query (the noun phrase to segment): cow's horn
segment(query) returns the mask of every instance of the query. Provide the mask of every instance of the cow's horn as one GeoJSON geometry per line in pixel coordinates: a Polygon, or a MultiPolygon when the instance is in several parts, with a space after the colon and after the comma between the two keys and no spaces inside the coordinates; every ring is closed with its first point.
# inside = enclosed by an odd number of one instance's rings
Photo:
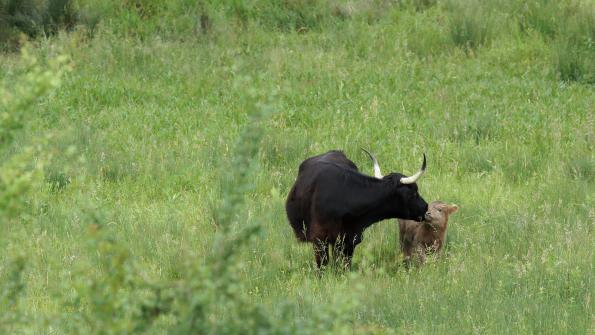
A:
{"type": "Polygon", "coordinates": [[[370,152],[363,148],[361,148],[370,158],[373,162],[374,166],[374,176],[378,179],[382,179],[383,177],[381,173],[379,165],[374,155],[370,153],[370,152]]]}
{"type": "Polygon", "coordinates": [[[413,175],[409,177],[404,177],[399,180],[403,184],[410,184],[414,183],[424,174],[426,167],[426,157],[424,152],[423,157],[423,161],[421,169],[416,173],[413,175]]]}

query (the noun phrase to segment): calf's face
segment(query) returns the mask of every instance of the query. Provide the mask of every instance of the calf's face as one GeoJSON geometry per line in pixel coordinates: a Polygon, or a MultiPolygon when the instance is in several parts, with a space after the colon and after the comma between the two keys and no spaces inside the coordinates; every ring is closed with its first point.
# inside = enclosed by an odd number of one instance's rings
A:
{"type": "Polygon", "coordinates": [[[449,204],[439,201],[433,201],[428,207],[428,209],[424,216],[424,222],[430,225],[435,229],[445,229],[448,221],[448,216],[454,213],[458,210],[458,206],[454,204],[449,204]]]}
{"type": "Polygon", "coordinates": [[[424,262],[427,253],[436,253],[440,251],[445,241],[447,227],[449,215],[458,211],[458,206],[453,204],[449,204],[439,201],[435,201],[429,204],[422,223],[418,223],[408,220],[399,220],[400,236],[400,243],[401,249],[405,255],[405,265],[409,265],[414,255],[419,261],[424,262]]]}

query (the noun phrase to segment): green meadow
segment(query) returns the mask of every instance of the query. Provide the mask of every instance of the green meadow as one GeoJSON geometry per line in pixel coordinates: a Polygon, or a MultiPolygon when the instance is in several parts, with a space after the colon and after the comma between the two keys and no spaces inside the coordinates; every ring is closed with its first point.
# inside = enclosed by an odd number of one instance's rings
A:
{"type": "Polygon", "coordinates": [[[126,1],[0,0],[0,334],[588,334],[595,331],[595,7],[591,1],[362,0],[192,1],[130,0],[126,1]],[[375,153],[384,172],[415,173],[426,153],[428,170],[418,183],[423,199],[456,203],[461,209],[451,216],[444,255],[407,270],[402,264],[396,219],[371,225],[355,252],[351,271],[332,265],[319,276],[310,244],[297,242],[285,216],[284,202],[303,159],[334,149],[343,150],[365,174],[374,174],[362,147],[375,153]]]}

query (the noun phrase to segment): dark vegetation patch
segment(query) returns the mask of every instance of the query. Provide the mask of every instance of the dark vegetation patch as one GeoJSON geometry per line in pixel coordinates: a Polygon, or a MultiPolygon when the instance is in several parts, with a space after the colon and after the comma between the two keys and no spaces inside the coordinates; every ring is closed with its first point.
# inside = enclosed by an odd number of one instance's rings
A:
{"type": "Polygon", "coordinates": [[[21,33],[33,39],[41,35],[48,36],[55,34],[61,29],[68,30],[72,30],[79,21],[79,17],[73,1],[71,0],[48,0],[44,1],[24,0],[0,0],[0,50],[14,50],[18,48],[21,33]]]}
{"type": "Polygon", "coordinates": [[[46,181],[49,185],[50,191],[54,192],[58,192],[63,190],[67,186],[71,183],[71,177],[66,173],[62,171],[50,170],[45,173],[46,181]]]}

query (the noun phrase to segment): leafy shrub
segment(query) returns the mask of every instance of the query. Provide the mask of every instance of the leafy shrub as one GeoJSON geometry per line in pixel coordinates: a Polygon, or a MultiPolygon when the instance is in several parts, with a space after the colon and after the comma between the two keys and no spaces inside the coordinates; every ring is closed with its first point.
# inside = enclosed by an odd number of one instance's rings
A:
{"type": "MultiPolygon", "coordinates": [[[[40,64],[25,48],[21,51],[25,66],[21,76],[9,82],[3,82],[0,88],[0,155],[4,156],[0,164],[0,242],[5,225],[11,220],[23,213],[30,190],[36,186],[40,185],[43,179],[43,163],[45,159],[39,148],[27,147],[16,153],[10,154],[6,150],[12,143],[15,132],[24,126],[33,107],[39,98],[47,94],[52,90],[59,86],[62,75],[68,69],[66,56],[59,56],[45,64],[40,64]]],[[[26,258],[19,256],[11,258],[13,255],[6,253],[7,266],[0,267],[0,333],[12,333],[13,327],[24,320],[20,308],[20,295],[26,289],[22,278],[26,263],[26,258]]]]}
{"type": "MultiPolygon", "coordinates": [[[[40,64],[36,58],[28,53],[28,49],[23,49],[22,54],[25,65],[23,76],[10,83],[10,89],[7,82],[0,92],[0,154],[12,143],[14,133],[24,125],[32,108],[39,98],[45,95],[60,85],[61,77],[68,68],[67,64],[68,60],[65,56],[59,56],[51,60],[46,64],[40,64]]],[[[40,181],[42,177],[42,159],[38,160],[38,165],[31,164],[33,157],[39,154],[37,148],[29,147],[22,151],[7,157],[0,164],[0,221],[3,221],[2,217],[14,216],[18,214],[25,195],[32,186],[40,181]]]]}
{"type": "Polygon", "coordinates": [[[25,258],[21,257],[16,257],[10,261],[0,274],[0,332],[5,333],[10,333],[15,331],[16,327],[22,320],[22,311],[20,308],[20,297],[26,288],[23,279],[23,273],[26,265],[25,258]]]}

